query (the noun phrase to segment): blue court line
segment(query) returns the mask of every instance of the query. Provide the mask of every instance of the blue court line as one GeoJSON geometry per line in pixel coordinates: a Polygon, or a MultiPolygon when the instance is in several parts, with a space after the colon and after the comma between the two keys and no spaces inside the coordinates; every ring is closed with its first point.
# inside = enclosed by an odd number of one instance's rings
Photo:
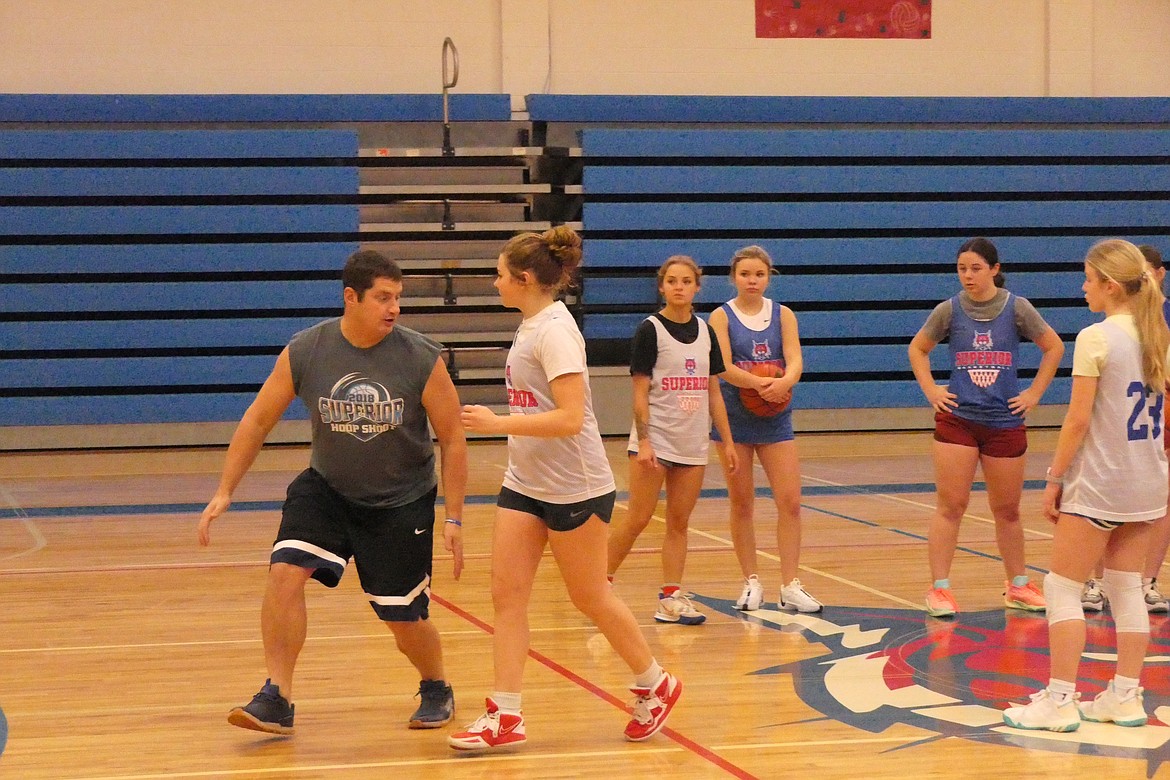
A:
{"type": "MultiPolygon", "coordinates": [[[[0,519],[60,518],[65,517],[158,514],[197,515],[203,511],[205,503],[144,503],[113,505],[0,508],[0,519]]],[[[931,493],[935,491],[934,483],[891,483],[848,486],[807,486],[802,488],[802,496],[806,497],[890,493],[931,493]]],[[[283,501],[238,501],[232,503],[230,511],[280,511],[283,501]]],[[[491,505],[496,503],[497,495],[470,495],[464,498],[466,504],[491,505]]],[[[727,498],[727,490],[715,488],[701,490],[702,498],[727,498]]],[[[1043,480],[1025,481],[1024,489],[1037,490],[1046,487],[1043,480]]],[[[769,487],[756,488],[756,496],[767,498],[773,496],[769,487]]],[[[985,491],[985,483],[975,482],[972,491],[985,491]]],[[[867,521],[840,515],[834,516],[869,525],[867,521]]],[[[628,500],[628,494],[619,493],[618,500],[628,500]]],[[[809,510],[833,514],[813,507],[805,507],[809,510]]],[[[911,534],[906,534],[918,538],[926,538],[911,534]]]]}
{"type": "MultiPolygon", "coordinates": [[[[917,483],[913,485],[901,486],[895,483],[886,485],[833,486],[818,495],[833,495],[848,494],[862,496],[873,494],[932,492],[936,489],[933,483],[917,483]]],[[[921,541],[929,541],[927,536],[892,527],[886,527],[874,522],[801,503],[802,508],[873,528],[878,528],[921,541]]],[[[997,561],[1003,561],[1001,556],[991,554],[960,545],[956,545],[956,552],[961,551],[975,556],[997,561]]],[[[1046,487],[1046,480],[1025,480],[1023,487],[1027,490],[1040,490],[1046,487]]],[[[1025,569],[1044,574],[1049,573],[1046,569],[1025,563],[1025,569]]],[[[986,482],[973,482],[972,492],[986,490],[986,482]]],[[[818,494],[815,488],[807,490],[802,489],[802,496],[818,494]]]]}

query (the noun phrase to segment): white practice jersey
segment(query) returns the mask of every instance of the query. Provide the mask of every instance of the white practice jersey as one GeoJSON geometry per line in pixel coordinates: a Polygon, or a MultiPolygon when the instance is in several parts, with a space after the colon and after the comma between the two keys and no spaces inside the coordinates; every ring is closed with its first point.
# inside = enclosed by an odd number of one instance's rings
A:
{"type": "MultiPolygon", "coordinates": [[[[656,456],[670,462],[688,465],[705,465],[708,461],[708,447],[711,424],[708,389],[710,380],[710,333],[704,322],[699,323],[698,336],[693,343],[685,344],[675,339],[656,317],[649,317],[657,335],[658,355],[650,380],[649,403],[649,427],[650,441],[656,456]]],[[[639,445],[635,424],[631,431],[628,450],[637,453],[639,445]]]]}
{"type": "Polygon", "coordinates": [[[603,495],[616,489],[593,409],[584,341],[574,319],[562,302],[558,301],[521,323],[507,358],[506,377],[510,414],[538,414],[556,409],[550,387],[551,380],[567,374],[582,373],[585,386],[584,426],[577,435],[569,437],[508,436],[509,463],[502,482],[504,486],[529,498],[557,504],[575,503],[603,495]]]}
{"type": "Polygon", "coordinates": [[[1098,376],[1098,385],[1087,434],[1067,472],[1060,511],[1098,519],[1117,522],[1153,520],[1163,516],[1167,508],[1167,460],[1163,447],[1164,393],[1147,391],[1143,384],[1141,351],[1131,315],[1116,315],[1085,329],[1076,338],[1073,375],[1098,376]]]}

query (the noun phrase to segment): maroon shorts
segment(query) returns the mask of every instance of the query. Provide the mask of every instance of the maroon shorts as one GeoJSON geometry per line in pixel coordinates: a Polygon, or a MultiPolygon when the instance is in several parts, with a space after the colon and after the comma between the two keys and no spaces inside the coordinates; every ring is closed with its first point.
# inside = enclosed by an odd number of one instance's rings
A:
{"type": "Polygon", "coordinates": [[[1000,458],[1013,458],[1023,456],[1027,449],[1026,427],[1022,425],[1011,428],[998,428],[981,425],[962,418],[950,413],[939,413],[935,415],[935,440],[939,442],[977,448],[981,455],[1000,458]]]}

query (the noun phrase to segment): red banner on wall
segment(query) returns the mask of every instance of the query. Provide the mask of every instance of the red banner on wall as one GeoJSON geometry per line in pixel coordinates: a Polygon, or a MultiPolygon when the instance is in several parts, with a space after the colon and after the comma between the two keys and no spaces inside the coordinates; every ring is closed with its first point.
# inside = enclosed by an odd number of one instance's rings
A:
{"type": "Polygon", "coordinates": [[[931,35],[931,0],[756,0],[756,37],[761,38],[900,38],[929,39],[931,35]]]}

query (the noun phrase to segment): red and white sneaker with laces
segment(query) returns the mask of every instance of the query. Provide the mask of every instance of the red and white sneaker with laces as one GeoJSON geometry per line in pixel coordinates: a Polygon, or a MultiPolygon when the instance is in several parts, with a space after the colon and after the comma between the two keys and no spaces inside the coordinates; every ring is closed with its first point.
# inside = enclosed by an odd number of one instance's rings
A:
{"type": "Polygon", "coordinates": [[[459,750],[481,750],[522,744],[527,740],[523,716],[499,712],[498,705],[490,698],[486,698],[486,713],[468,726],[465,730],[451,734],[448,738],[448,743],[451,748],[459,750]]]}
{"type": "Polygon", "coordinates": [[[636,696],[633,708],[633,717],[625,729],[625,736],[627,740],[636,742],[645,740],[657,733],[664,725],[671,710],[681,696],[682,683],[673,676],[666,672],[653,687],[647,688],[634,687],[629,690],[636,696]]]}

